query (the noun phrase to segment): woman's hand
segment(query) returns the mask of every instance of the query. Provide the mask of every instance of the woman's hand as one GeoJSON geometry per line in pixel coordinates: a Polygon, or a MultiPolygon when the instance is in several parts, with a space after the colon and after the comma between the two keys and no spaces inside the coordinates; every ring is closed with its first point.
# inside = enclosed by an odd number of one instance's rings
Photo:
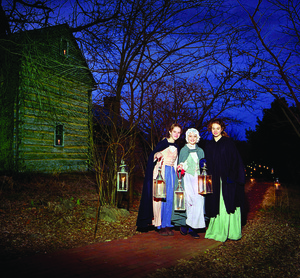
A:
{"type": "Polygon", "coordinates": [[[183,170],[183,165],[182,164],[178,164],[177,167],[177,172],[183,170]]]}
{"type": "Polygon", "coordinates": [[[157,159],[159,162],[162,158],[163,160],[163,154],[160,152],[159,152],[155,154],[154,159],[157,159]]]}

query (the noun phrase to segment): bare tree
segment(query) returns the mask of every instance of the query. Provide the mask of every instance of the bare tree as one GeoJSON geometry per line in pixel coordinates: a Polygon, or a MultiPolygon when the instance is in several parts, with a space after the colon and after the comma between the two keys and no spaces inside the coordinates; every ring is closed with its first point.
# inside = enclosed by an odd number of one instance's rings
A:
{"type": "Polygon", "coordinates": [[[299,69],[299,51],[298,46],[300,41],[299,32],[299,5],[298,1],[288,0],[284,1],[276,0],[271,0],[265,1],[259,0],[255,6],[248,5],[238,0],[239,6],[239,15],[247,15],[242,17],[236,16],[234,24],[233,33],[238,40],[232,46],[232,59],[236,66],[232,67],[218,59],[219,63],[232,74],[240,77],[242,82],[246,82],[246,87],[250,88],[252,87],[255,91],[252,97],[262,95],[270,95],[281,102],[283,111],[288,119],[294,127],[295,132],[300,136],[300,123],[299,114],[292,111],[288,105],[292,103],[300,112],[299,69]],[[288,103],[281,101],[284,96],[288,103]]]}
{"type": "MultiPolygon", "coordinates": [[[[142,109],[142,118],[140,126],[144,133],[149,134],[149,143],[151,147],[157,144],[157,142],[167,135],[168,128],[175,118],[184,128],[196,127],[205,138],[207,134],[206,125],[211,118],[221,116],[229,110],[238,106],[238,108],[246,102],[244,98],[246,94],[242,95],[238,93],[241,89],[235,84],[229,84],[228,87],[226,77],[217,82],[217,77],[213,79],[215,83],[207,90],[204,86],[203,79],[208,79],[208,75],[202,78],[183,79],[175,81],[171,80],[164,82],[162,81],[154,86],[148,87],[152,90],[146,93],[145,105],[142,109]]],[[[228,116],[226,119],[228,122],[237,121],[233,118],[228,116]]]]}
{"type": "Polygon", "coordinates": [[[40,28],[50,26],[51,14],[55,9],[59,7],[58,3],[48,1],[52,4],[48,5],[47,1],[42,2],[40,1],[24,1],[20,0],[6,1],[0,0],[0,39],[12,33],[27,30],[40,28]]]}
{"type": "Polygon", "coordinates": [[[233,26],[227,22],[228,14],[232,7],[227,5],[226,1],[212,0],[192,1],[188,0],[176,1],[141,0],[106,0],[101,2],[94,0],[68,1],[59,4],[49,1],[27,4],[23,1],[14,1],[12,5],[2,5],[4,13],[0,13],[1,20],[14,28],[3,25],[1,33],[5,34],[28,28],[40,27],[64,22],[68,22],[82,49],[98,85],[93,101],[102,106],[104,97],[113,96],[120,105],[114,105],[109,118],[110,122],[106,131],[106,145],[114,145],[109,156],[112,170],[117,171],[118,151],[117,143],[127,144],[131,171],[137,163],[135,152],[137,139],[139,130],[146,131],[151,136],[150,147],[151,149],[162,132],[169,124],[175,121],[201,129],[210,118],[221,115],[225,111],[233,107],[247,106],[255,97],[256,91],[244,90],[246,75],[245,70],[235,73],[233,45],[238,39],[233,26]],[[128,120],[128,127],[119,127],[118,120],[121,115],[128,120]],[[25,20],[19,22],[20,15],[25,20]]]}
{"type": "MultiPolygon", "coordinates": [[[[179,75],[185,75],[202,67],[208,59],[209,54],[213,49],[218,25],[212,20],[220,15],[219,6],[219,1],[156,1],[146,0],[142,1],[123,1],[118,16],[112,20],[100,25],[94,25],[83,31],[82,42],[90,42],[85,45],[91,59],[89,64],[94,64],[93,70],[99,84],[99,94],[94,98],[101,101],[104,96],[115,96],[117,102],[122,102],[122,115],[128,119],[132,130],[141,123],[143,113],[147,104],[147,95],[161,80],[179,75]],[[124,92],[129,92],[126,100],[124,92]],[[206,47],[207,51],[200,51],[206,47]]],[[[132,169],[136,164],[136,157],[134,153],[137,133],[129,137],[131,151],[130,164],[132,169]]],[[[110,136],[111,142],[115,142],[121,134],[115,130],[110,136]]],[[[115,110],[112,118],[113,126],[116,126],[119,111],[115,110]]],[[[173,116],[169,110],[165,115],[173,116]]],[[[81,5],[82,12],[85,6],[81,5]]],[[[177,121],[174,116],[173,121],[177,121]]]]}

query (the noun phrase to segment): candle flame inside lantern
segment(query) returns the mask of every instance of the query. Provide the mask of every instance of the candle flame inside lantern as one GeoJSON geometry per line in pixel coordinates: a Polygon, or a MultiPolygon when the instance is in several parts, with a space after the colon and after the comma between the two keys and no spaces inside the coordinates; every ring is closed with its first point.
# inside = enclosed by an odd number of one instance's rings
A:
{"type": "Polygon", "coordinates": [[[181,195],[180,194],[179,207],[180,208],[181,208],[182,202],[182,200],[183,196],[181,195]]]}
{"type": "Polygon", "coordinates": [[[122,190],[126,189],[125,188],[125,177],[123,177],[121,178],[122,182],[122,190]]]}

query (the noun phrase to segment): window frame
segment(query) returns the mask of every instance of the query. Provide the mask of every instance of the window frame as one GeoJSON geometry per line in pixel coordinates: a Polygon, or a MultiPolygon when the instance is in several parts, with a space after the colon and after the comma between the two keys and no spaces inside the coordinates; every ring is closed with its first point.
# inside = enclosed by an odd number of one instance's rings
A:
{"type": "Polygon", "coordinates": [[[57,147],[64,147],[64,125],[60,123],[59,123],[55,125],[54,136],[54,146],[57,147]]]}
{"type": "Polygon", "coordinates": [[[67,57],[69,56],[69,52],[70,44],[69,40],[65,39],[66,38],[61,38],[60,47],[60,55],[65,56],[63,57],[67,57]]]}

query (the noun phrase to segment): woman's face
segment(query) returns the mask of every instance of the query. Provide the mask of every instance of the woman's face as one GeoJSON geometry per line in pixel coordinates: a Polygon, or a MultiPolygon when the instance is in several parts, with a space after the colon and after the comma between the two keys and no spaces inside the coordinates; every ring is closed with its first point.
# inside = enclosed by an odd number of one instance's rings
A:
{"type": "Polygon", "coordinates": [[[222,130],[221,126],[219,124],[215,123],[213,123],[212,126],[212,133],[214,137],[214,138],[218,138],[222,136],[221,134],[222,130]]]}
{"type": "Polygon", "coordinates": [[[170,133],[170,139],[174,140],[175,142],[180,136],[181,132],[181,128],[176,126],[175,126],[172,131],[168,132],[170,133]]]}
{"type": "Polygon", "coordinates": [[[195,145],[197,141],[197,135],[195,133],[191,132],[190,134],[189,132],[187,139],[188,139],[188,143],[192,145],[195,145]]]}

